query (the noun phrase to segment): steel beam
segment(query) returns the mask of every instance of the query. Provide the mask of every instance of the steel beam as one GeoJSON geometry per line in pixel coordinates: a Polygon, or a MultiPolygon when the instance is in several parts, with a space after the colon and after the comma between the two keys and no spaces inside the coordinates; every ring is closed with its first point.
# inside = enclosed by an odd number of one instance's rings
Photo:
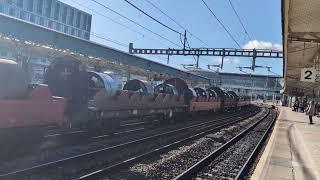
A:
{"type": "Polygon", "coordinates": [[[133,43],[129,43],[129,53],[132,54],[146,54],[167,55],[174,55],[189,56],[187,55],[196,56],[219,56],[226,57],[224,56],[243,57],[262,58],[283,58],[283,51],[268,50],[252,49],[254,50],[248,49],[244,49],[222,48],[202,48],[180,49],[155,49],[135,48],[133,47],[133,43]]]}

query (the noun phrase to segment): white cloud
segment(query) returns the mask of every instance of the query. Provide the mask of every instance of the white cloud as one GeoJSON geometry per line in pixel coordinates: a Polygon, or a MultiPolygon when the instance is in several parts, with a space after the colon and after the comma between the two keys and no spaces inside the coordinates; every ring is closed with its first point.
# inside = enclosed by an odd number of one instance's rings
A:
{"type": "MultiPolygon", "coordinates": [[[[239,58],[231,57],[225,57],[224,59],[224,63],[235,64],[239,64],[240,63],[240,59],[239,58]]],[[[221,58],[219,62],[221,63],[221,58]]]]}
{"type": "MultiPolygon", "coordinates": [[[[230,58],[226,58],[225,56],[224,61],[224,63],[228,63],[232,61],[231,60],[230,58]]],[[[220,61],[221,63],[221,60],[220,61]]]]}
{"type": "Polygon", "coordinates": [[[242,47],[245,49],[262,49],[277,50],[282,51],[282,44],[280,44],[274,43],[274,44],[271,42],[264,41],[252,40],[254,41],[250,41],[242,47]]]}
{"type": "Polygon", "coordinates": [[[214,64],[220,64],[222,59],[220,58],[222,57],[213,57],[211,62],[214,64]]]}
{"type": "Polygon", "coordinates": [[[240,59],[238,58],[233,58],[232,61],[232,63],[237,64],[239,64],[240,63],[240,59]]]}
{"type": "MultiPolygon", "coordinates": [[[[240,59],[239,58],[231,57],[225,57],[224,59],[224,63],[233,64],[238,64],[240,63],[240,59]]],[[[214,64],[221,64],[222,60],[222,57],[214,57],[211,62],[214,64]]]]}

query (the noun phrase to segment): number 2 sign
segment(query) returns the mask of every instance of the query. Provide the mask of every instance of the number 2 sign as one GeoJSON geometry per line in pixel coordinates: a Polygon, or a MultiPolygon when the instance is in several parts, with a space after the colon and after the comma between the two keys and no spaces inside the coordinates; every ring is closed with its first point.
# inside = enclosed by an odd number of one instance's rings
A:
{"type": "Polygon", "coordinates": [[[309,82],[315,82],[316,76],[316,70],[313,68],[302,68],[301,70],[301,74],[300,81],[309,82]]]}

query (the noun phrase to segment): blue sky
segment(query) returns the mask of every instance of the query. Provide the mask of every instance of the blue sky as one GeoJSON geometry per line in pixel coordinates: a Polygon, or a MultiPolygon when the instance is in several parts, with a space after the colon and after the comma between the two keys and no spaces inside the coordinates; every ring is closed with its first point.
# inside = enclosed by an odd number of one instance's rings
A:
{"type": "MultiPolygon", "coordinates": [[[[92,26],[92,32],[104,37],[112,39],[126,45],[133,41],[135,47],[146,48],[178,48],[177,46],[149,32],[104,8],[90,0],[60,0],[63,2],[76,7],[93,15],[92,26]],[[130,27],[130,29],[124,27],[112,21],[115,21],[130,27]],[[93,8],[96,12],[89,10],[93,8]],[[107,18],[100,15],[100,14],[109,17],[107,18]]],[[[215,48],[237,48],[237,46],[205,7],[201,0],[148,0],[161,9],[202,40],[210,47],[215,48]]],[[[282,45],[281,24],[281,2],[278,0],[231,0],[242,20],[252,39],[257,47],[274,47],[278,48],[282,45]]],[[[123,0],[95,0],[134,20],[142,25],[180,45],[179,35],[158,24],[132,7],[123,0]]],[[[231,7],[228,0],[206,0],[207,3],[214,12],[229,30],[242,47],[250,47],[249,39],[246,35],[231,7]]],[[[129,0],[133,3],[160,21],[181,32],[185,31],[144,0],[129,0]]],[[[245,58],[226,58],[222,71],[240,73],[238,66],[251,66],[251,59],[245,58]]],[[[258,58],[256,65],[272,66],[272,71],[282,75],[282,59],[266,59],[258,58]]],[[[170,58],[170,66],[182,69],[181,64],[191,64],[196,61],[191,57],[186,56],[180,57],[176,56],[170,58]]],[[[206,64],[219,64],[221,57],[204,57],[200,59],[200,67],[206,69],[206,64]]],[[[122,50],[127,52],[129,48],[91,36],[91,40],[122,50]]],[[[206,45],[190,35],[188,37],[191,47],[205,47],[206,45]]],[[[143,56],[149,59],[166,64],[166,56],[143,56]]],[[[250,73],[272,75],[265,69],[258,69],[254,72],[247,70],[250,73]]]]}

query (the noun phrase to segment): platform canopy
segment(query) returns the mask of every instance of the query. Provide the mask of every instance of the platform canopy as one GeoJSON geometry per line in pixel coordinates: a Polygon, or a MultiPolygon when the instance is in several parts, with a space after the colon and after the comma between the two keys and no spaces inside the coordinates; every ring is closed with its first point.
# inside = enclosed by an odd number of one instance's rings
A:
{"type": "Polygon", "coordinates": [[[319,96],[320,88],[319,66],[320,34],[320,0],[282,0],[282,20],[283,36],[285,76],[285,92],[286,94],[302,96],[305,95],[314,96],[319,96]],[[313,81],[309,72],[302,71],[302,68],[313,68],[314,82],[308,82],[304,81],[305,78],[308,80],[313,81]],[[304,75],[305,77],[300,77],[304,75]]]}
{"type": "Polygon", "coordinates": [[[23,55],[27,52],[36,50],[37,52],[50,53],[52,57],[67,55],[72,55],[82,60],[84,59],[94,64],[120,69],[126,72],[131,72],[139,75],[157,77],[164,77],[164,79],[175,77],[181,78],[193,84],[210,84],[210,79],[196,75],[168,66],[137,56],[106,46],[90,41],[85,40],[75,37],[56,31],[49,29],[24,21],[4,15],[0,13],[0,43],[5,43],[16,48],[16,49],[20,51],[19,55],[23,55]]]}

